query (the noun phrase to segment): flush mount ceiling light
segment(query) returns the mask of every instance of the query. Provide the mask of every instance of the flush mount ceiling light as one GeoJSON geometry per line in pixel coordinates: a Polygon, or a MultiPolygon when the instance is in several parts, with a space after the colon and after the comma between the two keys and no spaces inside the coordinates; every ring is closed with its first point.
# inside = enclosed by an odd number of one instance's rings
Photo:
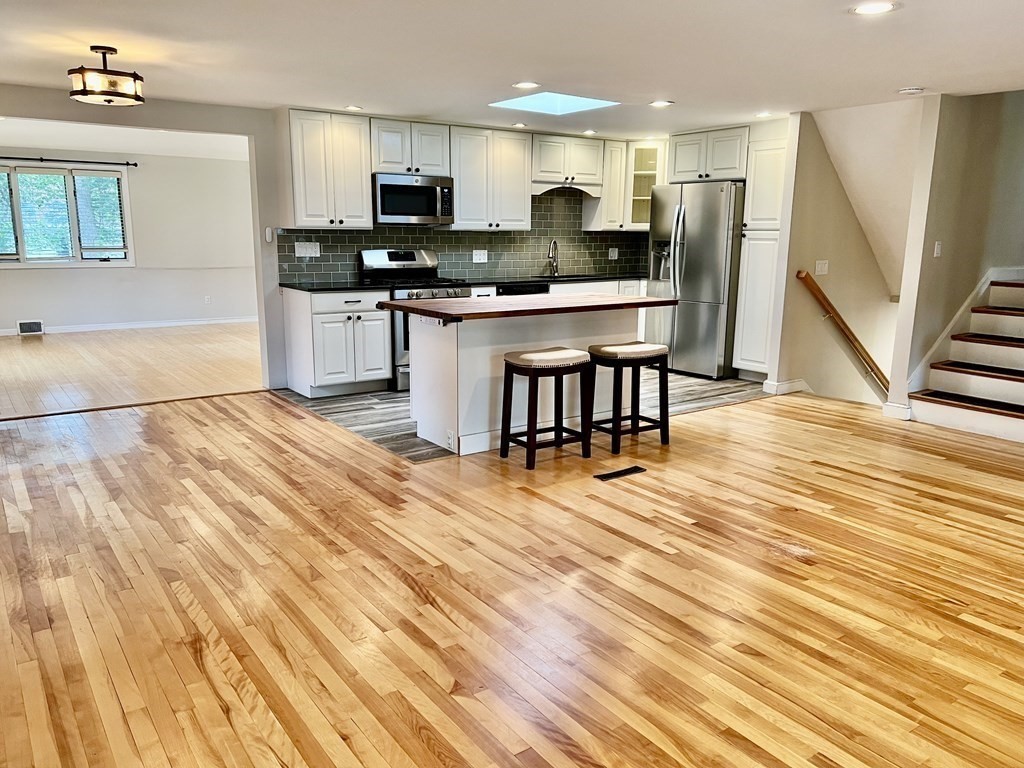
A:
{"type": "Polygon", "coordinates": [[[511,109],[559,116],[584,111],[609,107],[618,105],[618,102],[576,96],[551,92],[543,92],[496,102],[488,105],[492,107],[511,109]]]}
{"type": "Polygon", "coordinates": [[[593,129],[588,129],[584,131],[583,130],[583,134],[589,136],[594,135],[598,132],[597,131],[593,129]]]}
{"type": "Polygon", "coordinates": [[[520,129],[525,128],[527,127],[526,123],[518,122],[513,124],[512,123],[512,127],[520,129]]]}
{"type": "Polygon", "coordinates": [[[880,15],[891,12],[899,8],[899,3],[893,2],[865,2],[850,8],[850,13],[857,15],[868,16],[880,15]]]}
{"type": "Polygon", "coordinates": [[[343,108],[347,111],[355,111],[353,112],[363,111],[363,107],[356,105],[348,105],[343,108]]]}
{"type": "Polygon", "coordinates": [[[523,89],[531,89],[539,87],[540,84],[532,81],[521,81],[512,84],[512,87],[523,89]]]}
{"type": "Polygon", "coordinates": [[[673,101],[665,100],[657,100],[650,102],[650,106],[657,108],[662,108],[667,107],[675,103],[673,101]]]}
{"type": "Polygon", "coordinates": [[[145,102],[142,93],[143,78],[136,72],[119,71],[108,69],[107,57],[117,55],[117,48],[95,45],[89,49],[102,57],[102,66],[98,68],[81,66],[67,71],[72,83],[70,98],[84,103],[115,106],[134,106],[145,102]]]}
{"type": "Polygon", "coordinates": [[[769,111],[763,111],[755,114],[755,118],[769,118],[773,116],[773,113],[769,111]]]}
{"type": "Polygon", "coordinates": [[[924,93],[926,89],[924,87],[916,86],[914,87],[907,87],[901,88],[896,92],[900,95],[908,95],[906,96],[920,95],[924,93]]]}

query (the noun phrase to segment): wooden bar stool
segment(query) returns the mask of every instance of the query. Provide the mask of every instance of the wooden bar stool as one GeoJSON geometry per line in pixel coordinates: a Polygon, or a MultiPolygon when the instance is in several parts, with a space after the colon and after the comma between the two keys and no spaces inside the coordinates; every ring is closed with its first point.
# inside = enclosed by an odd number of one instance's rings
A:
{"type": "Polygon", "coordinates": [[[668,347],[664,345],[634,341],[630,342],[589,346],[589,352],[595,365],[612,368],[614,372],[612,414],[610,418],[593,421],[592,429],[612,435],[611,453],[620,454],[622,435],[633,435],[659,428],[662,445],[669,445],[668,388],[668,347]],[[659,419],[640,415],[640,372],[644,366],[657,366],[659,373],[659,419]],[[622,415],[623,372],[627,367],[632,371],[631,403],[630,414],[622,415]],[[624,422],[628,422],[628,427],[623,429],[624,422]]]}
{"type": "Polygon", "coordinates": [[[507,353],[504,357],[504,377],[500,453],[501,458],[508,458],[510,443],[527,449],[526,469],[535,469],[537,449],[581,442],[583,459],[591,456],[591,441],[595,370],[589,354],[583,351],[564,347],[555,347],[539,350],[507,353]],[[576,430],[565,426],[563,422],[563,376],[580,373],[581,430],[576,430]],[[528,377],[528,402],[526,431],[514,433],[510,431],[514,381],[515,374],[528,377]],[[538,430],[538,391],[540,378],[554,378],[554,426],[538,430]],[[554,433],[553,439],[538,443],[537,435],[554,433]]]}

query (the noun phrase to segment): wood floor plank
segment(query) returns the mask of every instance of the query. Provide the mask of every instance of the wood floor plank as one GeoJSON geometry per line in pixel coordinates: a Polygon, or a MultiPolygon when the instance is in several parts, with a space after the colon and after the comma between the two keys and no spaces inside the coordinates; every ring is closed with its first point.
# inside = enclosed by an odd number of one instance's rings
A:
{"type": "MultiPolygon", "coordinates": [[[[673,417],[671,446],[641,438],[613,457],[599,444],[590,462],[571,451],[545,451],[534,473],[489,454],[416,465],[264,392],[0,423],[0,642],[0,763],[12,765],[298,766],[592,768],[785,766],[1019,768],[1024,760],[1024,446],[882,418],[867,407],[799,395],[759,400],[673,417]],[[640,463],[648,472],[600,484],[592,475],[640,463]]],[[[50,397],[57,406],[76,392],[70,384],[50,397]]]]}

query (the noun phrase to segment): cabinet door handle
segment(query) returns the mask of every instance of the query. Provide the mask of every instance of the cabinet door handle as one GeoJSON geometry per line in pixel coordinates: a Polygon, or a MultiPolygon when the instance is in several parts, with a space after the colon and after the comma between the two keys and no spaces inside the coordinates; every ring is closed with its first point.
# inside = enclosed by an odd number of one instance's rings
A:
{"type": "Polygon", "coordinates": [[[361,300],[345,300],[344,303],[347,304],[356,304],[360,303],[361,300]]]}

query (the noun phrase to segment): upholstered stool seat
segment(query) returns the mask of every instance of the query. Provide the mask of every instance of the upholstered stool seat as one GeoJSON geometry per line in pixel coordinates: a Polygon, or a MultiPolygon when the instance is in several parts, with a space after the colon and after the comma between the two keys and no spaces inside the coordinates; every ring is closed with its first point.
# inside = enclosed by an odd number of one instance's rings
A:
{"type": "Polygon", "coordinates": [[[589,352],[595,365],[613,368],[613,383],[612,414],[610,418],[595,421],[591,428],[612,435],[611,453],[620,454],[622,435],[633,435],[652,430],[659,430],[662,444],[669,445],[668,390],[667,384],[668,362],[668,346],[637,341],[590,345],[589,352]],[[640,415],[640,372],[644,366],[655,366],[659,373],[659,419],[640,415]],[[629,414],[622,415],[622,389],[623,371],[628,367],[631,371],[631,406],[629,414]]]}
{"type": "Polygon", "coordinates": [[[502,409],[500,456],[507,459],[511,443],[526,448],[526,467],[529,471],[535,468],[537,449],[581,442],[583,458],[590,458],[594,388],[594,367],[589,352],[563,347],[550,348],[506,353],[504,357],[504,383],[502,409]],[[581,429],[577,430],[566,427],[563,422],[564,376],[578,373],[580,378],[581,429]],[[515,375],[525,376],[528,381],[527,415],[526,430],[512,434],[511,426],[514,380],[515,375]],[[540,378],[552,378],[554,382],[554,415],[553,426],[538,430],[538,391],[540,378]],[[538,443],[537,435],[553,433],[553,439],[538,443]]]}

